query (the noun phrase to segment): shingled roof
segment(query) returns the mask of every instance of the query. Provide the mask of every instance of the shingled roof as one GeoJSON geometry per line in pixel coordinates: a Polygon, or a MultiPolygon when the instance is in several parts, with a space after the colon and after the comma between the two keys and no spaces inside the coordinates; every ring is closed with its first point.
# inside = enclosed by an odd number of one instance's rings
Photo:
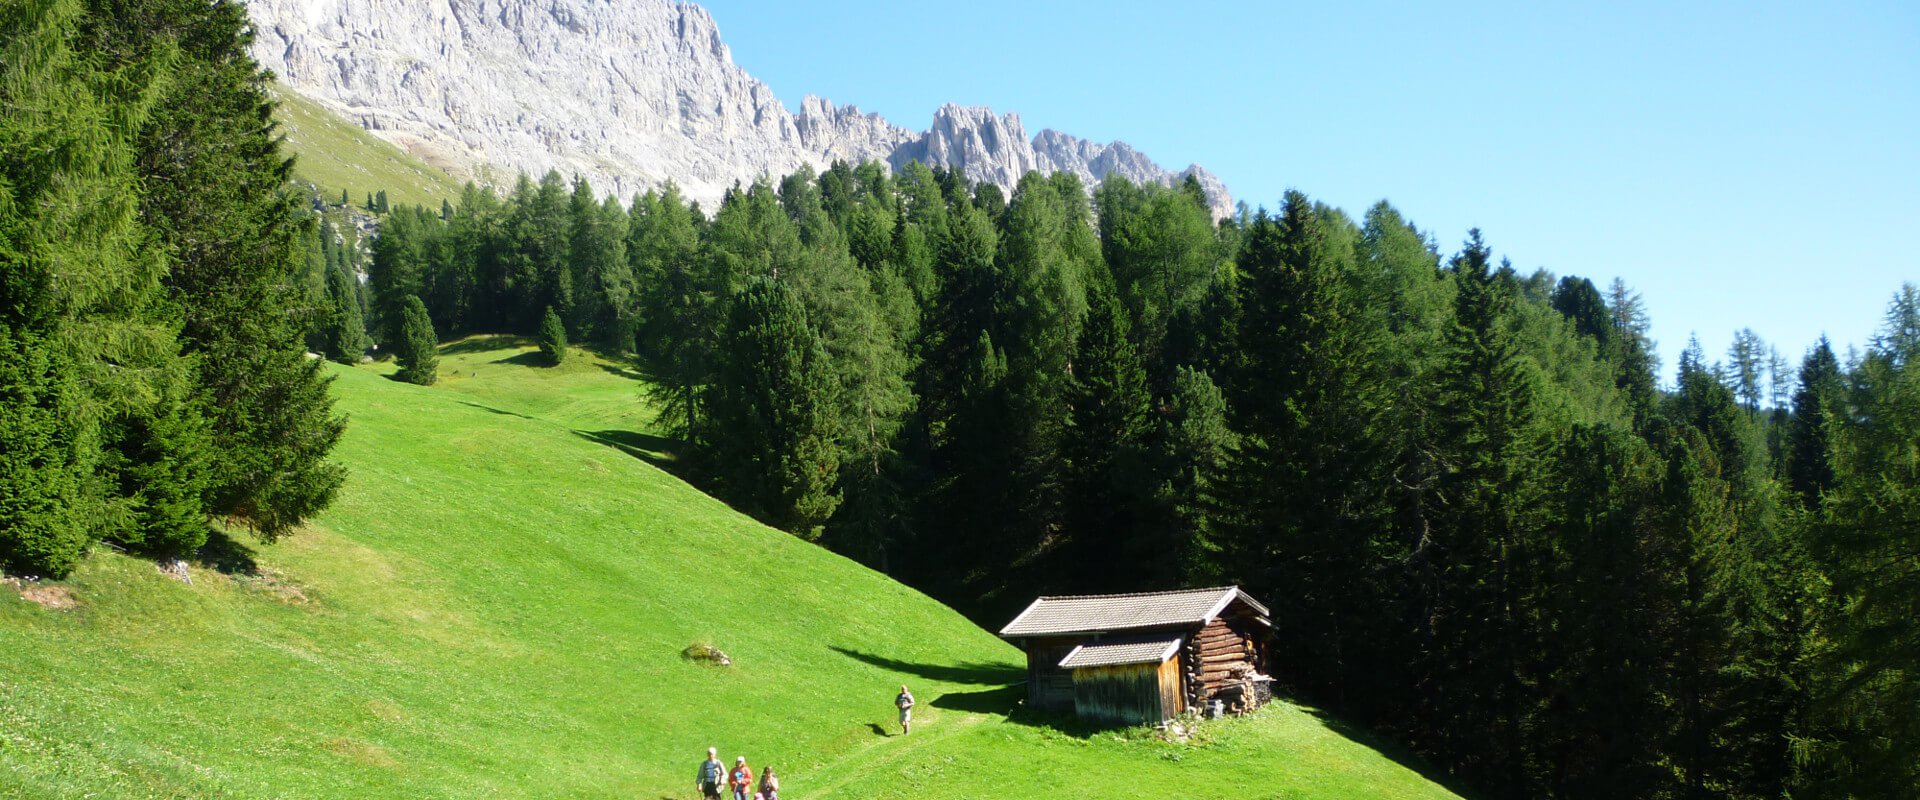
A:
{"type": "Polygon", "coordinates": [[[1236,587],[1216,587],[1165,592],[1057,597],[1040,597],[999,632],[1001,636],[1009,638],[1190,627],[1209,623],[1237,599],[1243,601],[1264,616],[1268,610],[1236,587]]]}
{"type": "Polygon", "coordinates": [[[1182,642],[1180,635],[1143,638],[1131,638],[1113,639],[1081,645],[1073,649],[1059,664],[1060,668],[1071,669],[1085,667],[1115,666],[1139,664],[1162,664],[1173,657],[1182,642]]]}

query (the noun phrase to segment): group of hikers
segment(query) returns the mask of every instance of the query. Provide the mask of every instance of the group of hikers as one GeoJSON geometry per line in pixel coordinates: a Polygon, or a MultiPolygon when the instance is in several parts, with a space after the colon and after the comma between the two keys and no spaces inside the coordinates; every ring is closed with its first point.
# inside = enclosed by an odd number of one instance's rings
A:
{"type": "MultiPolygon", "coordinates": [[[[717,748],[709,747],[706,760],[699,766],[696,779],[698,789],[705,800],[721,800],[723,787],[729,794],[730,800],[778,800],[780,783],[772,765],[764,765],[755,785],[755,776],[744,755],[737,757],[730,771],[719,761],[717,748]]],[[[903,685],[894,701],[903,735],[911,732],[911,711],[916,701],[907,686],[903,685]]]]}
{"type": "Polygon", "coordinates": [[[707,759],[700,766],[697,776],[698,789],[706,800],[719,800],[723,786],[729,790],[732,800],[778,800],[779,780],[772,765],[764,766],[756,789],[754,775],[744,756],[738,756],[732,769],[726,770],[718,758],[717,748],[709,747],[707,759]]]}

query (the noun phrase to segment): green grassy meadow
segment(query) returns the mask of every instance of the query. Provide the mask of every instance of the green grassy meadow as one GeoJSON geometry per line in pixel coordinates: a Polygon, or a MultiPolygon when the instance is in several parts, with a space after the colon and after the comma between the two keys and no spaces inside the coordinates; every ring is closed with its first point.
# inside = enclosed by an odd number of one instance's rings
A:
{"type": "Polygon", "coordinates": [[[442,170],[408,154],[396,146],[290,90],[278,87],[273,94],[278,103],[275,117],[286,140],[286,147],[297,154],[295,174],[315,186],[329,203],[337,201],[342,190],[348,191],[352,204],[363,204],[369,193],[387,190],[391,205],[421,205],[436,209],[443,200],[458,202],[463,184],[442,170]]]}
{"type": "Polygon", "coordinates": [[[1204,724],[1192,743],[1165,742],[1146,730],[1097,732],[1050,726],[1016,711],[1019,652],[940,604],[879,574],[737,514],[653,464],[667,462],[634,374],[579,349],[563,368],[539,367],[533,347],[513,339],[484,337],[445,346],[439,385],[423,389],[389,380],[390,366],[336,367],[335,393],[352,422],[337,453],[352,475],[333,507],[296,536],[268,546],[240,536],[258,571],[226,573],[195,565],[190,586],[160,573],[151,562],[99,551],[66,583],[78,606],[51,611],[0,588],[0,797],[463,798],[692,798],[692,771],[708,745],[780,768],[787,798],[867,797],[1448,798],[1454,795],[1304,709],[1279,702],[1252,718],[1204,724]],[[921,699],[914,735],[893,736],[891,698],[903,682],[921,699]],[[688,661],[680,651],[702,641],[732,654],[731,668],[688,661]]]}

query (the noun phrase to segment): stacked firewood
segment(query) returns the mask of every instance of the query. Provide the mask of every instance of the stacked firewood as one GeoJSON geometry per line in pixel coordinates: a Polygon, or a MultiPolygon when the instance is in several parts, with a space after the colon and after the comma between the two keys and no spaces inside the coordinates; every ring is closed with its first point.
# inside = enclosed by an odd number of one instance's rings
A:
{"type": "Polygon", "coordinates": [[[1260,702],[1256,693],[1255,672],[1251,664],[1244,664],[1236,668],[1226,681],[1215,690],[1215,698],[1223,703],[1227,713],[1238,715],[1248,713],[1256,709],[1260,702]]]}
{"type": "Polygon", "coordinates": [[[1197,715],[1204,715],[1207,698],[1207,688],[1202,680],[1199,666],[1201,662],[1199,641],[1197,636],[1188,638],[1184,647],[1182,663],[1188,667],[1185,677],[1186,695],[1186,709],[1197,715]]]}
{"type": "Polygon", "coordinates": [[[1205,629],[1189,639],[1187,647],[1187,684],[1189,688],[1189,707],[1203,710],[1210,699],[1218,699],[1225,702],[1229,711],[1240,714],[1255,706],[1252,682],[1255,654],[1251,641],[1226,627],[1220,626],[1205,629]]]}

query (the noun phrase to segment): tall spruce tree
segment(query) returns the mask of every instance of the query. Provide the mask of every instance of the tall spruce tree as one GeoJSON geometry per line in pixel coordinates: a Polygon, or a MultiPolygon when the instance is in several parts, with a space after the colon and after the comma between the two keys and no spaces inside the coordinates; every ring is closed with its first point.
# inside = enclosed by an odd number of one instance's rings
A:
{"type": "Polygon", "coordinates": [[[632,333],[627,328],[624,312],[632,301],[632,273],[625,250],[628,224],[623,210],[616,204],[602,204],[587,179],[580,178],[575,181],[569,204],[569,282],[575,291],[575,304],[568,322],[569,331],[582,340],[625,347],[632,333]]]}
{"type": "Polygon", "coordinates": [[[1537,427],[1536,379],[1510,328],[1516,287],[1507,268],[1494,272],[1490,252],[1476,228],[1450,266],[1457,285],[1454,320],[1445,337],[1446,359],[1436,374],[1439,393],[1432,443],[1442,470],[1435,486],[1441,505],[1433,511],[1432,595],[1429,628],[1430,729],[1435,750],[1497,796],[1521,796],[1530,788],[1524,765],[1531,634],[1525,611],[1535,573],[1540,432],[1537,427]]]}
{"type": "Polygon", "coordinates": [[[1842,387],[1839,364],[1824,335],[1803,361],[1799,374],[1798,386],[1792,397],[1792,411],[1787,438],[1786,467],[1786,482],[1805,508],[1816,508],[1823,493],[1834,486],[1836,480],[1830,458],[1831,449],[1829,432],[1834,404],[1839,401],[1842,387]]]}
{"type": "Polygon", "coordinates": [[[341,262],[329,266],[327,273],[327,292],[328,312],[322,341],[327,356],[343,364],[356,364],[369,346],[357,291],[356,280],[341,262]]]}
{"type": "MultiPolygon", "coordinates": [[[[923,356],[914,375],[915,392],[921,400],[915,420],[918,435],[925,438],[928,477],[914,550],[901,559],[907,575],[947,597],[958,597],[959,578],[972,570],[952,568],[984,559],[983,551],[999,551],[998,534],[1012,530],[1008,503],[991,500],[1011,491],[1012,451],[988,446],[1006,414],[1004,388],[1007,369],[1005,353],[994,344],[990,327],[1000,274],[994,265],[1000,235],[987,215],[963,199],[938,215],[923,209],[920,215],[940,221],[935,247],[936,292],[930,300],[916,348],[923,356]]],[[[943,199],[931,196],[923,202],[944,203],[943,199]]]]}
{"type": "Polygon", "coordinates": [[[424,386],[437,382],[438,341],[427,309],[418,297],[409,295],[401,306],[401,319],[398,327],[397,360],[400,368],[398,376],[402,381],[424,386]]]}
{"type": "MultiPolygon", "coordinates": [[[[786,274],[826,347],[832,385],[827,399],[843,469],[839,483],[844,498],[827,541],[830,546],[884,566],[888,539],[896,537],[901,499],[893,471],[898,435],[915,402],[908,379],[912,366],[907,350],[919,324],[909,293],[887,260],[864,264],[852,254],[847,234],[817,203],[791,208],[809,255],[786,274]]],[[[859,218],[878,202],[862,194],[849,200],[842,212],[849,221],[859,218]]],[[[857,176],[850,169],[845,176],[857,186],[857,176]]]]}
{"type": "Polygon", "coordinates": [[[436,327],[450,338],[472,332],[511,330],[500,318],[504,313],[497,288],[500,277],[501,203],[494,191],[468,184],[462,189],[461,200],[446,218],[441,258],[428,295],[422,299],[434,316],[436,327]]]}
{"type": "Polygon", "coordinates": [[[571,252],[570,195],[558,172],[550,171],[537,184],[522,176],[509,200],[509,207],[502,233],[502,254],[503,290],[513,313],[507,322],[520,332],[533,332],[542,320],[542,309],[551,306],[564,318],[571,314],[575,299],[572,270],[569,261],[571,252]]]}
{"type": "Polygon", "coordinates": [[[1649,334],[1651,324],[1640,295],[1629,288],[1622,279],[1616,278],[1609,285],[1606,298],[1608,309],[1614,321],[1616,347],[1612,355],[1615,363],[1616,387],[1625,393],[1633,413],[1635,429],[1644,433],[1657,413],[1658,397],[1656,375],[1659,369],[1654,343],[1649,334]]]}
{"type": "Polygon", "coordinates": [[[1682,354],[1679,384],[1668,414],[1676,429],[1660,435],[1667,443],[1671,465],[1664,510],[1671,543],[1683,557],[1670,583],[1676,588],[1674,636],[1667,645],[1677,658],[1670,673],[1677,711],[1675,729],[1667,747],[1675,761],[1683,790],[1697,794],[1732,783],[1760,795],[1780,796],[1793,767],[1787,743],[1801,734],[1796,720],[1804,716],[1791,687],[1804,682],[1812,580],[1799,542],[1786,534],[1775,508],[1774,491],[1762,464],[1755,420],[1733,391],[1705,363],[1697,343],[1682,354]]]}
{"type": "Polygon", "coordinates": [[[1220,578],[1278,591],[1286,586],[1287,612],[1276,612],[1276,634],[1287,648],[1313,653],[1296,679],[1313,696],[1332,698],[1366,639],[1378,638],[1365,621],[1378,618],[1368,587],[1386,511],[1381,472],[1386,456],[1380,419],[1387,382],[1375,371],[1383,364],[1384,318],[1363,314],[1362,286],[1355,283],[1350,232],[1334,230],[1345,220],[1332,218],[1299,192],[1288,192],[1279,218],[1257,216],[1248,228],[1240,259],[1238,361],[1226,373],[1225,385],[1238,442],[1216,487],[1220,578]]]}
{"type": "Polygon", "coordinates": [[[404,208],[383,220],[379,237],[373,241],[368,273],[372,299],[375,339],[384,351],[396,352],[404,346],[403,326],[408,298],[417,298],[426,294],[433,270],[430,256],[433,236],[432,224],[414,209],[404,208]]]}
{"type": "Polygon", "coordinates": [[[1146,530],[1152,486],[1148,453],[1152,399],[1143,362],[1131,338],[1129,316],[1109,276],[1098,275],[1089,287],[1088,314],[1077,343],[1067,401],[1070,412],[1065,448],[1068,499],[1059,574],[1066,576],[1076,590],[1092,592],[1134,591],[1148,588],[1154,569],[1155,534],[1146,530]]]}
{"type": "Polygon", "coordinates": [[[541,352],[549,366],[561,366],[567,357],[568,341],[566,328],[560,317],[550,305],[545,310],[536,339],[541,352]]]}

